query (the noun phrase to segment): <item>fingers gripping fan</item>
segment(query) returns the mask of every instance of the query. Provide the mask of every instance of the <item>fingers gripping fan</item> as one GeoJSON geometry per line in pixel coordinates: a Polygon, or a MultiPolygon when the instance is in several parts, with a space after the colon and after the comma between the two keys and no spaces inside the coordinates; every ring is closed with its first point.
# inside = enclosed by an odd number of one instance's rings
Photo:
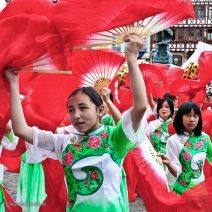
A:
{"type": "Polygon", "coordinates": [[[76,50],[71,53],[70,58],[70,67],[72,71],[72,86],[77,87],[85,86],[86,87],[90,86],[95,88],[98,91],[102,89],[104,87],[108,87],[113,78],[115,77],[120,67],[123,63],[125,61],[125,57],[120,53],[115,51],[109,50],[76,50]]]}

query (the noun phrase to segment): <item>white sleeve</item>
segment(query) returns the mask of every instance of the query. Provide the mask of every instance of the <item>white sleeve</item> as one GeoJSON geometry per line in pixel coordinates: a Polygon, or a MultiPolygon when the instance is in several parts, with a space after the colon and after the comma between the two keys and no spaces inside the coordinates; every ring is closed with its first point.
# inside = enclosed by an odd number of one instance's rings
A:
{"type": "Polygon", "coordinates": [[[70,135],[54,134],[50,131],[41,130],[36,127],[33,127],[33,144],[34,148],[38,148],[47,150],[56,152],[57,153],[61,153],[67,145],[69,136],[70,135]]]}
{"type": "Polygon", "coordinates": [[[146,130],[145,131],[148,138],[150,138],[151,133],[153,132],[153,128],[151,122],[146,126],[146,130]]]}
{"type": "Polygon", "coordinates": [[[138,130],[135,132],[133,128],[132,123],[130,111],[130,109],[126,111],[122,114],[122,127],[125,134],[129,139],[131,141],[135,143],[140,143],[145,140],[145,126],[146,126],[145,122],[145,118],[142,119],[139,126],[138,130]]]}
{"type": "Polygon", "coordinates": [[[167,141],[166,148],[166,152],[168,157],[174,166],[176,167],[177,171],[177,177],[181,174],[182,170],[182,166],[179,160],[179,155],[181,151],[182,148],[179,142],[180,141],[176,142],[176,136],[174,135],[175,136],[171,136],[167,141]]]}
{"type": "Polygon", "coordinates": [[[11,141],[7,136],[3,136],[1,143],[5,149],[12,151],[15,150],[19,140],[20,139],[16,136],[14,134],[12,130],[10,133],[14,135],[12,137],[11,135],[11,141]]]}

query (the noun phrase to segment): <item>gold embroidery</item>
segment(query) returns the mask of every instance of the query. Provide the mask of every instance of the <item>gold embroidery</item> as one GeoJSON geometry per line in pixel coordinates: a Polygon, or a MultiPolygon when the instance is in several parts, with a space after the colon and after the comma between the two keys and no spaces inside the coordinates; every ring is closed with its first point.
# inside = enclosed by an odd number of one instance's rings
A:
{"type": "Polygon", "coordinates": [[[70,143],[78,152],[82,147],[83,145],[79,143],[82,142],[85,136],[75,136],[70,139],[70,143]]]}

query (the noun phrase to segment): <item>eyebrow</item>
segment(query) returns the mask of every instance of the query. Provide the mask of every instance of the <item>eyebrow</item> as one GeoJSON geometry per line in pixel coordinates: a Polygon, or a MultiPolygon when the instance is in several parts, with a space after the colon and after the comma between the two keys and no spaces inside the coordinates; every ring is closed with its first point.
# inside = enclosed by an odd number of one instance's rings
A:
{"type": "MultiPolygon", "coordinates": [[[[87,104],[85,103],[81,103],[77,106],[87,106],[87,104]]],[[[72,108],[74,106],[70,105],[69,104],[68,108],[72,108]]]]}

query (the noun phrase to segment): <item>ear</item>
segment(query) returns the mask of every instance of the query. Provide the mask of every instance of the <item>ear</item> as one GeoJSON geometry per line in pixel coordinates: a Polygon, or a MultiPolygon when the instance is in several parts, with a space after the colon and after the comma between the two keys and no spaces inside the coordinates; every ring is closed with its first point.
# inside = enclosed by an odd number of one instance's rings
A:
{"type": "Polygon", "coordinates": [[[97,112],[99,117],[102,117],[105,113],[105,108],[103,104],[98,108],[98,111],[97,112]]]}

